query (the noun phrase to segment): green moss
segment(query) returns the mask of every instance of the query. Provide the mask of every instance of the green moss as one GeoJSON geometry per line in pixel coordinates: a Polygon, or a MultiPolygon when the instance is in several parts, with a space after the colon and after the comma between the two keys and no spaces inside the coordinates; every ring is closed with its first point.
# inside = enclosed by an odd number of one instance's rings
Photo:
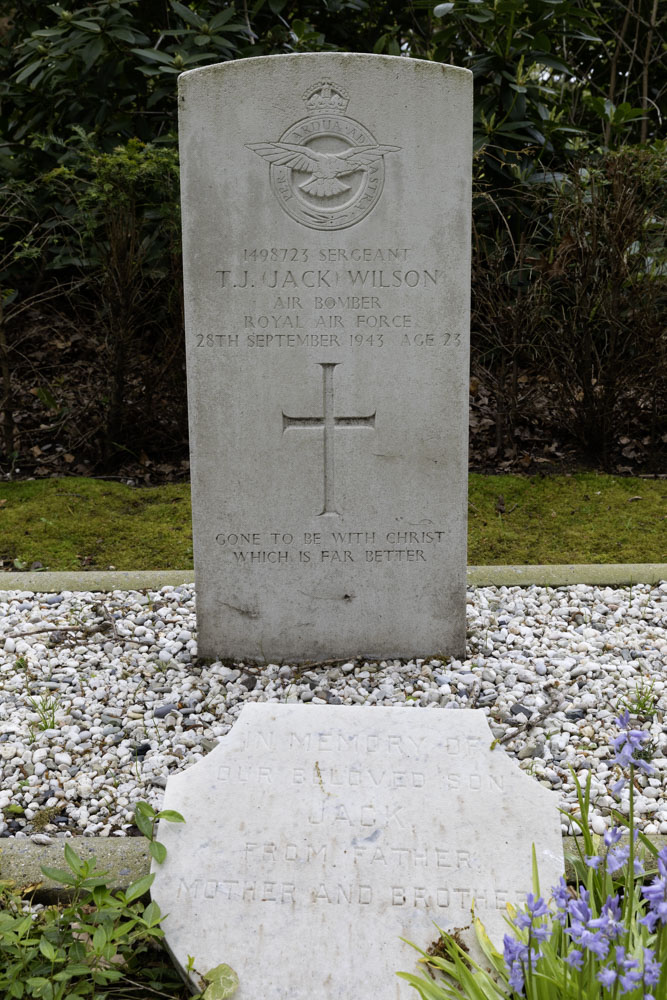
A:
{"type": "Polygon", "coordinates": [[[64,801],[56,805],[37,810],[32,818],[32,827],[35,832],[42,832],[63,810],[65,806],[64,801]]]}
{"type": "Polygon", "coordinates": [[[50,570],[101,569],[142,569],[187,568],[192,566],[191,510],[189,486],[181,484],[140,489],[106,481],[73,478],[68,479],[0,484],[0,557],[8,568],[29,569],[36,560],[50,570]]]}
{"type": "MultiPolygon", "coordinates": [[[[664,561],[667,550],[667,484],[663,481],[633,479],[585,473],[568,476],[538,477],[470,475],[469,500],[469,563],[473,565],[500,564],[611,563],[664,561]]],[[[152,488],[135,488],[112,482],[74,478],[68,479],[0,484],[0,556],[5,568],[29,569],[36,561],[51,570],[103,569],[136,570],[187,569],[192,567],[190,486],[181,484],[152,488]]]]}
{"type": "Polygon", "coordinates": [[[571,475],[547,477],[493,476],[470,475],[469,496],[469,546],[468,561],[470,565],[659,562],[665,560],[667,551],[667,485],[664,481],[616,477],[586,472],[571,475]]]}

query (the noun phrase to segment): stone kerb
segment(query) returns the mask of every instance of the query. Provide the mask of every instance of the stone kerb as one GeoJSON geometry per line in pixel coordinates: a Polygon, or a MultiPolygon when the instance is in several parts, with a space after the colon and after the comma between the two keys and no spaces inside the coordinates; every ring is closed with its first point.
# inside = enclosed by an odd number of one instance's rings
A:
{"type": "Polygon", "coordinates": [[[161,823],[158,835],[169,851],[151,891],[163,911],[167,945],[183,970],[194,955],[193,985],[199,986],[199,976],[223,962],[232,966],[240,977],[238,1000],[254,997],[332,1000],[355,995],[361,982],[372,984],[372,997],[409,997],[411,988],[395,979],[395,970],[414,968],[417,954],[400,940],[404,937],[427,949],[437,936],[433,922],[448,930],[470,926],[472,903],[496,943],[501,944],[507,902],[520,902],[532,882],[533,843],[545,886],[555,883],[564,869],[556,797],[520,771],[500,748],[491,749],[493,739],[482,711],[414,712],[400,708],[246,704],[233,729],[206,758],[168,781],[163,808],[179,810],[186,819],[185,825],[161,823]]]}
{"type": "MultiPolygon", "coordinates": [[[[467,586],[548,586],[553,587],[580,584],[602,586],[629,586],[642,583],[657,584],[667,579],[667,563],[640,563],[636,564],[569,564],[547,565],[471,565],[467,567],[467,586]]],[[[44,571],[8,573],[3,574],[1,594],[13,591],[38,593],[56,593],[67,591],[98,592],[156,590],[166,586],[177,586],[194,582],[194,570],[167,570],[129,571],[44,571]]]]}

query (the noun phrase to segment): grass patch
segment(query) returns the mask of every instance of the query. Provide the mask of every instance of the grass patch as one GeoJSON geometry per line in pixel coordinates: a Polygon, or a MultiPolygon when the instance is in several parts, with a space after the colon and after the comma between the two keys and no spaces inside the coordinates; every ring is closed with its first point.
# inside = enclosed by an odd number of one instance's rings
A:
{"type": "Polygon", "coordinates": [[[569,476],[535,477],[470,475],[468,561],[472,565],[510,564],[608,563],[661,562],[667,560],[667,485],[664,481],[617,477],[588,472],[569,476]]]}
{"type": "MultiPolygon", "coordinates": [[[[475,565],[513,563],[526,564],[659,562],[667,559],[667,484],[663,481],[580,473],[569,476],[538,477],[470,475],[468,562],[475,565]]],[[[192,567],[190,487],[184,483],[152,488],[136,488],[113,482],[77,478],[0,484],[0,558],[3,569],[30,569],[36,563],[49,570],[103,569],[136,570],[183,569],[192,567]]]]}
{"type": "Polygon", "coordinates": [[[4,568],[29,569],[36,561],[49,570],[104,569],[145,569],[188,568],[192,566],[192,545],[190,491],[188,485],[178,484],[154,488],[137,489],[118,483],[81,478],[0,484],[0,557],[4,568]]]}

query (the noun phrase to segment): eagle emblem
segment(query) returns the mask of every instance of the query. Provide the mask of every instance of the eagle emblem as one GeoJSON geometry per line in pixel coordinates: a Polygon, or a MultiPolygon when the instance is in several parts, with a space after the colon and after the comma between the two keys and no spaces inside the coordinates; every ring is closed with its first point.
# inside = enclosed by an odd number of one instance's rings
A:
{"type": "Polygon", "coordinates": [[[351,189],[351,185],[344,183],[340,178],[366,168],[387,153],[398,151],[401,147],[390,145],[372,145],[354,146],[340,153],[320,152],[307,146],[280,142],[271,143],[252,143],[247,146],[272,163],[282,165],[298,172],[307,172],[312,176],[298,187],[315,198],[330,198],[351,189]]]}
{"type": "Polygon", "coordinates": [[[329,81],[320,81],[303,94],[309,116],[292,125],[278,141],[246,143],[246,147],[269,163],[272,189],[283,209],[298,222],[314,229],[343,229],[358,222],[372,210],[381,195],[384,183],[384,156],[400,151],[401,146],[378,143],[364,126],[343,114],[349,100],[343,88],[329,81]]]}

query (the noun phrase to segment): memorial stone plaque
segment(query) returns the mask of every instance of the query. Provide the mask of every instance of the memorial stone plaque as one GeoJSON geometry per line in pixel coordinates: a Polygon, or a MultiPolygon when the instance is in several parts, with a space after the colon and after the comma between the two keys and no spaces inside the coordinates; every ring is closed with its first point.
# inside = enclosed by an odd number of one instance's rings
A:
{"type": "Polygon", "coordinates": [[[186,72],[179,79],[185,301],[199,653],[259,659],[464,653],[465,615],[472,76],[467,70],[406,58],[353,54],[307,54],[240,60],[186,72]]]}
{"type": "Polygon", "coordinates": [[[446,930],[470,928],[472,905],[496,944],[502,948],[507,902],[521,903],[532,888],[532,846],[534,842],[544,890],[556,883],[564,868],[557,797],[518,769],[501,748],[491,749],[492,738],[483,712],[372,707],[316,706],[253,703],[245,706],[232,730],[209,756],[168,780],[163,807],[181,812],[186,824],[159,823],[158,839],[167,846],[167,860],[156,871],[152,894],[167,917],[163,921],[167,944],[183,971],[191,961],[193,986],[200,988],[203,974],[223,963],[233,967],[241,982],[236,1000],[345,1000],[362,995],[367,1000],[407,1000],[415,994],[395,973],[414,970],[418,954],[401,940],[402,936],[425,950],[438,938],[434,923],[446,930]]]}

